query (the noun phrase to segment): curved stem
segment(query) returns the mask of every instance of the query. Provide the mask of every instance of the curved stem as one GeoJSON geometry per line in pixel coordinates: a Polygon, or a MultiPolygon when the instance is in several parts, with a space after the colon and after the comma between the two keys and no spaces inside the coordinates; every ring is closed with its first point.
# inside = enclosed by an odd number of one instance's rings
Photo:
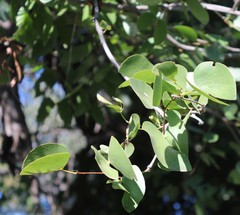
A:
{"type": "Polygon", "coordinates": [[[82,172],[76,171],[64,170],[64,169],[61,171],[68,173],[78,175],[76,174],[83,175],[104,175],[104,173],[102,172],[82,172]]]}

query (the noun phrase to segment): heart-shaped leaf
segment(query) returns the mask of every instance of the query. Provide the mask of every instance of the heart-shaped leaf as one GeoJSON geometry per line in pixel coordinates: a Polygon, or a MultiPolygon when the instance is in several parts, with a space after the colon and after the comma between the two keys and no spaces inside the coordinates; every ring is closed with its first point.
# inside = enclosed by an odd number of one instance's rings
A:
{"type": "Polygon", "coordinates": [[[195,68],[194,73],[194,81],[197,87],[204,92],[220,99],[231,100],[236,100],[236,85],[233,77],[231,73],[228,68],[224,65],[220,63],[215,63],[210,61],[208,62],[204,62],[200,64],[195,68]]]}
{"type": "Polygon", "coordinates": [[[152,70],[153,65],[151,63],[148,59],[141,55],[137,54],[129,57],[122,63],[120,68],[119,71],[122,75],[130,78],[131,77],[136,73],[145,70],[152,70]]]}
{"type": "Polygon", "coordinates": [[[22,166],[22,170],[19,175],[31,175],[40,173],[44,173],[61,170],[64,168],[68,161],[70,157],[70,154],[64,145],[58,144],[49,143],[47,144],[43,144],[37,147],[30,151],[30,152],[25,159],[22,166]]]}
{"type": "Polygon", "coordinates": [[[213,97],[210,95],[204,92],[192,84],[187,80],[187,82],[190,86],[190,87],[200,94],[200,95],[205,97],[209,99],[214,102],[224,105],[228,105],[228,104],[221,101],[214,97],[213,97]]]}

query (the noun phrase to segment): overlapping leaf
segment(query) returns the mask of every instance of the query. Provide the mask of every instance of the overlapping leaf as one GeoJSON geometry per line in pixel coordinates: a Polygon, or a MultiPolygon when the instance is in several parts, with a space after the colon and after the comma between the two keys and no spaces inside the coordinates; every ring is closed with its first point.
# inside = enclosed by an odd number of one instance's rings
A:
{"type": "Polygon", "coordinates": [[[161,132],[157,129],[155,125],[150,122],[146,121],[143,124],[142,129],[147,132],[150,137],[153,149],[161,165],[166,169],[174,171],[183,171],[181,172],[190,171],[191,169],[191,165],[186,154],[182,153],[178,151],[172,147],[171,143],[169,143],[161,132]]]}
{"type": "Polygon", "coordinates": [[[110,141],[109,150],[108,159],[110,163],[126,177],[130,179],[136,179],[136,175],[135,174],[131,163],[126,153],[123,149],[122,147],[116,139],[117,138],[111,137],[110,141]]]}

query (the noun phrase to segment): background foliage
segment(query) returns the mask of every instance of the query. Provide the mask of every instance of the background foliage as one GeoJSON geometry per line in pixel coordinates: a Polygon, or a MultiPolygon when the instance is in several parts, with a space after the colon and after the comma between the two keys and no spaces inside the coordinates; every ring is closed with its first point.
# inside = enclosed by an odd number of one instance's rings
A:
{"type": "MultiPolygon", "coordinates": [[[[0,0],[0,67],[1,76],[0,99],[2,123],[1,128],[1,156],[0,183],[1,213],[18,210],[23,213],[36,214],[124,214],[121,204],[122,192],[114,191],[106,184],[104,176],[94,175],[75,176],[60,172],[32,177],[18,177],[19,172],[23,159],[32,147],[48,142],[64,143],[71,153],[71,159],[67,168],[82,171],[98,171],[91,145],[98,148],[100,144],[108,144],[111,135],[124,142],[126,125],[120,117],[97,102],[96,95],[100,92],[108,98],[112,96],[121,98],[125,104],[124,114],[129,120],[131,113],[138,113],[143,118],[148,116],[143,106],[134,93],[127,88],[119,90],[118,86],[124,81],[111,61],[106,57],[92,18],[94,14],[92,1],[75,1],[41,0],[14,1],[0,0]],[[22,109],[18,101],[20,98],[22,109]]],[[[235,79],[239,81],[239,64],[240,52],[239,48],[240,28],[239,20],[240,12],[232,9],[234,1],[209,1],[205,5],[208,12],[191,3],[177,5],[178,1],[155,1],[134,0],[124,1],[106,0],[99,4],[101,10],[98,19],[104,31],[104,36],[111,51],[118,62],[123,62],[129,55],[140,54],[145,56],[154,64],[167,61],[172,61],[181,64],[191,71],[201,62],[209,60],[221,62],[230,67],[235,79]],[[225,11],[218,11],[216,5],[226,6],[225,11]]],[[[192,119],[188,124],[190,150],[189,155],[193,170],[187,173],[168,172],[156,169],[146,175],[147,190],[144,199],[134,214],[217,214],[221,213],[238,214],[240,210],[238,202],[239,198],[240,172],[239,165],[240,149],[239,128],[239,99],[228,106],[222,106],[211,103],[201,118],[205,122],[201,127],[192,119]]],[[[146,168],[153,155],[147,134],[141,133],[134,141],[136,151],[131,160],[142,169],[146,168]]]]}

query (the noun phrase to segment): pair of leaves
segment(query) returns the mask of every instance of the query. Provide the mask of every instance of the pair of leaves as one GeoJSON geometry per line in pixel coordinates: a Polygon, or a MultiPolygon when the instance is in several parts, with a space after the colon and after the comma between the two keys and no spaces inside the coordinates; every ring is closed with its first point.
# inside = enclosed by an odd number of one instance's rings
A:
{"type": "Polygon", "coordinates": [[[111,137],[109,147],[107,152],[106,150],[104,154],[99,150],[92,146],[93,151],[94,150],[95,154],[95,158],[99,166],[99,167],[104,174],[111,179],[117,179],[119,178],[118,171],[124,176],[130,179],[131,180],[136,179],[136,175],[135,174],[131,163],[126,152],[125,152],[123,148],[116,139],[117,138],[111,137]],[[111,165],[116,168],[116,169],[112,168],[111,165]]]}
{"type": "Polygon", "coordinates": [[[153,149],[160,163],[160,166],[167,170],[178,171],[184,172],[186,171],[190,171],[191,169],[191,165],[188,159],[188,157],[186,153],[184,153],[184,149],[182,152],[178,150],[176,150],[173,146],[157,128],[155,125],[150,122],[146,121],[142,124],[142,129],[147,132],[150,137],[153,149]]]}
{"type": "MultiPolygon", "coordinates": [[[[112,179],[109,183],[112,183],[113,188],[123,190],[124,194],[122,200],[122,204],[124,208],[127,212],[131,212],[137,208],[139,203],[142,199],[145,193],[145,181],[141,171],[136,165],[132,165],[128,157],[133,153],[134,148],[132,144],[130,143],[123,148],[115,138],[111,136],[109,147],[101,145],[99,150],[92,146],[95,153],[95,158],[101,171],[109,178],[112,179]],[[118,170],[124,176],[121,178],[119,177],[118,170]],[[113,166],[114,168],[110,167],[113,166]]],[[[136,114],[132,116],[132,121],[135,121],[136,114]]],[[[129,129],[132,131],[136,131],[136,126],[133,126],[134,129],[129,129]]]]}
{"type": "Polygon", "coordinates": [[[145,193],[146,188],[145,185],[145,181],[142,173],[138,166],[134,165],[133,164],[133,169],[136,176],[136,179],[132,180],[124,176],[123,176],[122,180],[112,182],[112,185],[114,189],[124,190],[124,194],[122,200],[122,204],[125,210],[130,213],[131,212],[137,208],[145,193]]]}

